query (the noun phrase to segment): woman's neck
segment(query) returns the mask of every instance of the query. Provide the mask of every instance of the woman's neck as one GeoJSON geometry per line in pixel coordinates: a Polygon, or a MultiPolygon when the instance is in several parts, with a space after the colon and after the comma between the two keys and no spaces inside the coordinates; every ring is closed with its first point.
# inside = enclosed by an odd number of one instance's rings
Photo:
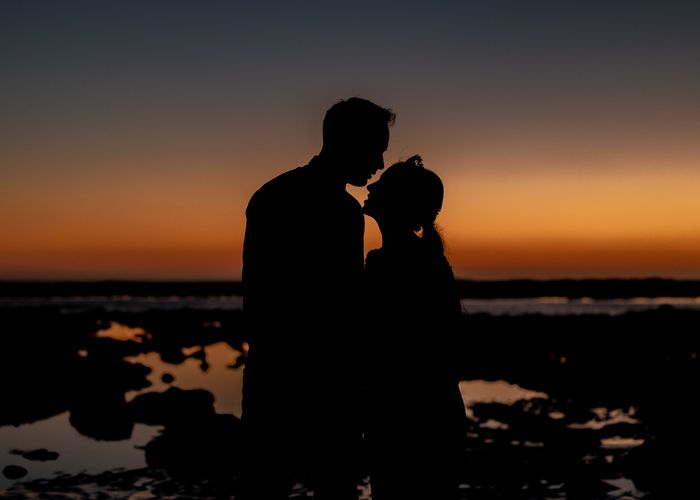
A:
{"type": "Polygon", "coordinates": [[[402,228],[384,225],[380,225],[380,229],[382,237],[382,248],[389,250],[391,250],[408,246],[413,245],[421,239],[413,231],[404,227],[402,228]]]}

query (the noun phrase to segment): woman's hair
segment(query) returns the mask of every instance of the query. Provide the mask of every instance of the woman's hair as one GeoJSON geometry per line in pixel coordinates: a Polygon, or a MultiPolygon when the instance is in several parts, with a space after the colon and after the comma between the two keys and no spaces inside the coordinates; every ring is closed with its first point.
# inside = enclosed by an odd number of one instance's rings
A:
{"type": "Polygon", "coordinates": [[[422,240],[431,251],[440,254],[444,253],[444,246],[442,238],[436,226],[436,218],[442,207],[444,192],[443,184],[439,176],[432,171],[427,169],[423,165],[422,158],[418,155],[414,155],[406,160],[395,164],[391,168],[397,167],[402,173],[402,182],[411,201],[411,211],[408,215],[414,224],[422,229],[422,240]]]}

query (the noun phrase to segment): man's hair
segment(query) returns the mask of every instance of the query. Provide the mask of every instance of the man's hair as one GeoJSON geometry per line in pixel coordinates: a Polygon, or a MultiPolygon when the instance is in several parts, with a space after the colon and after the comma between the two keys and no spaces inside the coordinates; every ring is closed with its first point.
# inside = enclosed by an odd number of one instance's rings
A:
{"type": "Polygon", "coordinates": [[[379,106],[368,100],[356,96],[345,100],[340,101],[327,110],[323,123],[323,138],[324,144],[331,144],[343,141],[349,137],[354,137],[368,129],[373,130],[380,126],[393,125],[396,115],[390,109],[379,106]]]}

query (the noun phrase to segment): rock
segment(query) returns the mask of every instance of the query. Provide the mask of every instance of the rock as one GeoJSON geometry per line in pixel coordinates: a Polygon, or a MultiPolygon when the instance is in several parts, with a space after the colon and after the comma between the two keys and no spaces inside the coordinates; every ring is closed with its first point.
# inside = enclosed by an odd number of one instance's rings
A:
{"type": "Polygon", "coordinates": [[[214,415],[214,396],[209,392],[201,389],[189,390],[184,390],[171,386],[164,392],[150,392],[138,395],[128,404],[134,421],[150,425],[183,425],[189,422],[200,422],[214,415]]]}
{"type": "Polygon", "coordinates": [[[59,453],[46,450],[42,448],[43,449],[30,450],[32,451],[12,450],[11,452],[12,454],[21,456],[27,460],[36,461],[52,461],[58,459],[59,453]]]}
{"type": "Polygon", "coordinates": [[[9,479],[18,479],[24,477],[29,472],[25,468],[20,466],[14,465],[9,465],[3,468],[3,472],[4,476],[9,479]]]}

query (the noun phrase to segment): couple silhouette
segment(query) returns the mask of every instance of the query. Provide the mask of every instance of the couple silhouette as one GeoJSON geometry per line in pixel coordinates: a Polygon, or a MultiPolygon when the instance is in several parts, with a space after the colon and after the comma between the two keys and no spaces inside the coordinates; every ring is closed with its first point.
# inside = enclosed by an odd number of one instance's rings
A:
{"type": "Polygon", "coordinates": [[[313,489],[316,500],[358,499],[358,481],[369,472],[373,499],[456,499],[458,487],[457,466],[463,443],[465,414],[452,362],[454,330],[461,313],[455,280],[434,222],[442,206],[443,186],[439,176],[423,167],[419,155],[390,166],[369,188],[363,207],[346,190],[346,185],[364,186],[377,171],[382,170],[394,113],[367,100],[355,97],[335,103],[326,113],[323,123],[323,147],[307,165],[285,172],[262,186],[249,201],[243,255],[244,311],[251,339],[244,375],[242,420],[245,432],[244,471],[241,484],[241,498],[271,500],[288,498],[292,484],[299,481],[313,489]],[[382,234],[382,247],[364,255],[364,214],[375,219],[382,234]]]}

